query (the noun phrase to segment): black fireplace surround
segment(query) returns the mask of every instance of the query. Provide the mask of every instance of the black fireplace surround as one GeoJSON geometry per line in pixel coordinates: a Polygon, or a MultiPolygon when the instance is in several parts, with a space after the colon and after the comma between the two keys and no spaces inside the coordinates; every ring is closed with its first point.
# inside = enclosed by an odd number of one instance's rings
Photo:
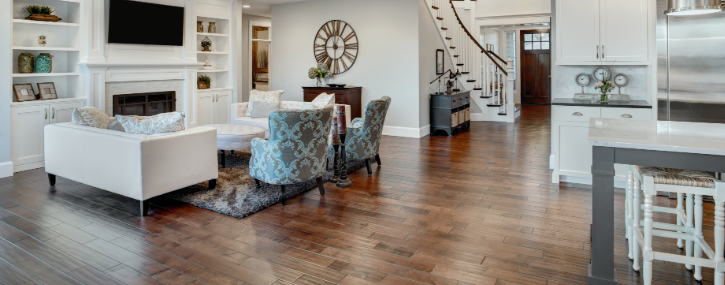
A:
{"type": "Polygon", "coordinates": [[[132,94],[116,95],[113,96],[113,115],[127,115],[150,116],[175,111],[176,104],[175,91],[166,91],[162,92],[156,92],[132,94]]]}

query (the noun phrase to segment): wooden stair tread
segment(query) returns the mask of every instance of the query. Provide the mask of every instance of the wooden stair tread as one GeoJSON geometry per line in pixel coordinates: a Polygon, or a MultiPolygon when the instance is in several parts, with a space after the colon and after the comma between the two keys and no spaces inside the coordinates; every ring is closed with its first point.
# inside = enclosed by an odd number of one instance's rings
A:
{"type": "Polygon", "coordinates": [[[506,116],[508,114],[504,113],[498,113],[498,115],[502,116],[506,116]]]}
{"type": "Polygon", "coordinates": [[[445,27],[441,27],[442,30],[449,30],[445,27]]]}
{"type": "Polygon", "coordinates": [[[464,64],[458,63],[460,64],[455,64],[458,66],[464,66],[464,64]]]}
{"type": "Polygon", "coordinates": [[[443,20],[445,18],[439,17],[435,17],[439,20],[443,20]]]}
{"type": "Polygon", "coordinates": [[[488,107],[500,107],[504,105],[501,104],[487,104],[488,107]]]}
{"type": "Polygon", "coordinates": [[[434,6],[432,6],[433,9],[438,10],[439,8],[440,7],[434,6]]]}
{"type": "Polygon", "coordinates": [[[463,74],[469,74],[471,72],[460,72],[463,74]]]}
{"type": "Polygon", "coordinates": [[[467,80],[467,82],[476,82],[476,80],[467,80]]]}
{"type": "Polygon", "coordinates": [[[450,37],[446,37],[447,40],[452,40],[452,38],[450,37]]]}
{"type": "Polygon", "coordinates": [[[480,98],[492,98],[492,96],[480,96],[480,98]]]}

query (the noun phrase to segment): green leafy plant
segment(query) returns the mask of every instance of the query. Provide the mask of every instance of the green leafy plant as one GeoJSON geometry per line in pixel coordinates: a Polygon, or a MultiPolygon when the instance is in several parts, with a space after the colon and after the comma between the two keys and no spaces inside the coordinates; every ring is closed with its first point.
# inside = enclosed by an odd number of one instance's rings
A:
{"type": "Polygon", "coordinates": [[[23,8],[24,12],[28,13],[29,15],[38,14],[50,15],[54,13],[54,9],[52,7],[45,5],[28,5],[24,7],[23,8]]]}
{"type": "Polygon", "coordinates": [[[205,75],[199,75],[198,77],[198,81],[203,82],[207,85],[210,85],[211,81],[211,78],[209,76],[205,75]]]}

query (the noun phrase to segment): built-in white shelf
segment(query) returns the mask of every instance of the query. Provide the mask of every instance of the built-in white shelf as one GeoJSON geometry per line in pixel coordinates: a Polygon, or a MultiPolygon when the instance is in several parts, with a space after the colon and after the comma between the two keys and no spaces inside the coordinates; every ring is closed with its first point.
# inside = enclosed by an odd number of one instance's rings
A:
{"type": "Polygon", "coordinates": [[[201,55],[206,55],[210,54],[215,55],[228,55],[228,52],[218,52],[214,51],[210,52],[205,52],[199,51],[198,54],[201,55]]]}
{"type": "Polygon", "coordinates": [[[14,73],[13,76],[14,78],[31,77],[51,77],[72,76],[78,76],[81,74],[76,72],[77,73],[14,73]]]}
{"type": "Polygon", "coordinates": [[[216,69],[209,70],[199,69],[198,72],[201,73],[215,73],[228,72],[228,70],[214,70],[216,69]]]}
{"type": "Polygon", "coordinates": [[[228,90],[232,90],[234,88],[228,87],[230,88],[217,88],[201,89],[197,89],[197,92],[215,92],[228,90]]]}
{"type": "Polygon", "coordinates": [[[81,50],[77,48],[61,47],[31,47],[13,46],[13,49],[16,50],[38,51],[79,51],[81,50]]]}
{"type": "Polygon", "coordinates": [[[197,33],[197,35],[201,36],[205,36],[222,37],[226,37],[230,36],[228,34],[214,33],[197,33]]]}
{"type": "Polygon", "coordinates": [[[80,25],[81,24],[75,23],[59,22],[39,21],[28,20],[20,19],[13,19],[13,23],[18,24],[40,25],[58,26],[79,27],[80,25]]]}
{"type": "Polygon", "coordinates": [[[19,102],[11,102],[11,106],[15,107],[26,106],[38,105],[52,103],[58,104],[76,102],[82,102],[86,100],[86,98],[84,97],[78,97],[76,98],[63,98],[48,100],[38,100],[19,102]]]}

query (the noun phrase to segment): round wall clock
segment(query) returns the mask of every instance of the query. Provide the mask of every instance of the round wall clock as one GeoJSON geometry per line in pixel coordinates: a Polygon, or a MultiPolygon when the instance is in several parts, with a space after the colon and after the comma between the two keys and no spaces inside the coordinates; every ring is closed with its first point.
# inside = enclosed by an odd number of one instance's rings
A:
{"type": "Polygon", "coordinates": [[[314,41],[314,54],[317,62],[326,63],[332,75],[335,75],[343,73],[350,69],[355,62],[358,54],[358,38],[353,28],[345,22],[340,20],[333,20],[324,24],[319,30],[314,41]]]}
{"type": "Polygon", "coordinates": [[[584,73],[581,73],[576,76],[576,82],[579,86],[584,87],[589,85],[590,83],[590,77],[589,75],[584,73]]]}
{"type": "Polygon", "coordinates": [[[627,86],[629,80],[628,76],[625,75],[620,73],[615,76],[614,79],[615,84],[619,87],[623,87],[627,86]]]}
{"type": "Polygon", "coordinates": [[[609,80],[611,77],[611,72],[609,68],[605,66],[602,66],[595,68],[593,72],[593,77],[598,81],[609,80]]]}

